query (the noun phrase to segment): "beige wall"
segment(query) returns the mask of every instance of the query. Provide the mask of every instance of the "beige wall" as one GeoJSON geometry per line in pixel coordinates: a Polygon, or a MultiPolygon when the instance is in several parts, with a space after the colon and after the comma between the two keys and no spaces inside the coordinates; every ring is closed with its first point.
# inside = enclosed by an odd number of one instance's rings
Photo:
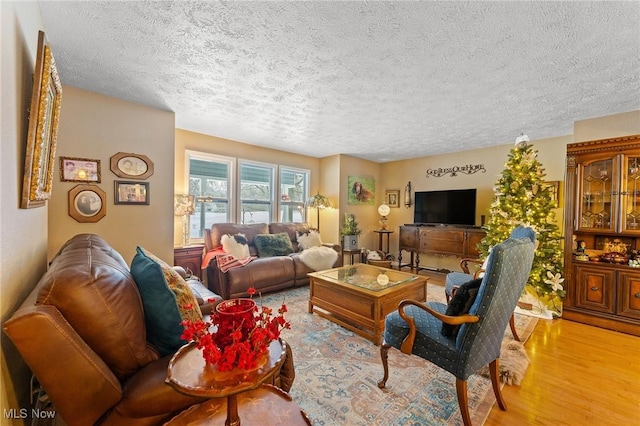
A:
{"type": "Polygon", "coordinates": [[[340,155],[335,155],[321,159],[320,164],[320,183],[319,187],[322,194],[328,197],[331,203],[332,207],[324,210],[320,212],[320,230],[322,240],[326,242],[331,242],[340,243],[339,228],[340,224],[341,188],[340,184],[341,180],[340,169],[340,155]]]}
{"type": "Polygon", "coordinates": [[[52,199],[49,203],[49,226],[48,259],[52,258],[63,243],[74,235],[81,233],[94,233],[100,235],[130,263],[135,253],[136,245],[142,246],[169,263],[173,263],[173,216],[174,148],[175,116],[173,112],[164,111],[68,86],[64,88],[52,199]],[[96,159],[101,161],[101,183],[96,185],[106,193],[106,216],[96,223],[79,223],[68,214],[68,193],[78,182],[60,182],[59,156],[96,159]],[[150,205],[114,205],[114,181],[134,181],[117,177],[110,169],[110,157],[119,152],[145,154],[154,164],[154,174],[142,182],[149,182],[149,195],[150,205]]]}
{"type": "Polygon", "coordinates": [[[580,142],[603,139],[640,134],[640,110],[589,119],[579,120],[574,122],[574,142],[580,142]]]}
{"type": "MultiPolygon", "coordinates": [[[[28,103],[31,95],[31,84],[37,47],[38,31],[44,28],[37,2],[0,2],[1,20],[1,106],[0,189],[0,296],[1,317],[3,322],[15,311],[46,269],[47,231],[47,208],[19,209],[24,165],[24,154],[26,142],[27,116],[28,103]]],[[[6,419],[2,414],[4,409],[19,409],[28,406],[28,389],[30,372],[6,335],[2,331],[0,362],[2,375],[0,389],[0,424],[17,424],[15,420],[6,419]]]]}
{"type": "MultiPolygon", "coordinates": [[[[400,190],[402,195],[407,182],[412,181],[412,200],[416,191],[477,188],[476,225],[481,225],[481,215],[487,215],[493,196],[493,187],[503,170],[514,142],[510,142],[499,146],[455,153],[386,163],[380,166],[383,186],[378,189],[382,194],[386,190],[400,190]],[[427,176],[426,170],[466,165],[483,165],[486,171],[473,174],[459,173],[455,176],[447,175],[440,177],[427,176]]],[[[554,138],[535,140],[530,141],[538,152],[538,158],[546,172],[546,181],[564,181],[566,146],[573,139],[571,135],[554,138]]],[[[392,209],[388,219],[388,229],[395,231],[391,236],[391,252],[397,257],[399,226],[413,222],[413,208],[402,207],[392,209]]],[[[421,264],[448,269],[457,269],[457,259],[448,258],[421,256],[421,264]]],[[[556,209],[556,220],[558,225],[562,226],[562,209],[556,209]]],[[[403,263],[408,253],[403,253],[403,263]]]]}
{"type": "Polygon", "coordinates": [[[339,177],[340,199],[338,214],[339,226],[341,226],[344,220],[344,214],[354,214],[357,221],[362,232],[359,237],[358,242],[359,246],[371,249],[377,248],[377,235],[372,231],[380,229],[379,218],[377,211],[378,206],[383,203],[384,195],[385,177],[381,175],[381,164],[345,155],[340,155],[340,172],[339,177]],[[358,176],[371,178],[375,179],[375,203],[372,205],[347,205],[349,191],[352,189],[348,187],[348,180],[349,176],[358,176]]]}
{"type": "MultiPolygon", "coordinates": [[[[174,185],[176,193],[184,193],[188,190],[186,164],[186,150],[197,151],[239,159],[272,164],[280,164],[292,167],[310,170],[310,193],[314,194],[319,190],[320,174],[320,159],[266,148],[184,130],[175,129],[175,180],[174,185]]],[[[174,244],[177,246],[181,245],[181,223],[179,218],[175,218],[174,244]]],[[[315,213],[308,219],[315,223],[315,213]]]]}

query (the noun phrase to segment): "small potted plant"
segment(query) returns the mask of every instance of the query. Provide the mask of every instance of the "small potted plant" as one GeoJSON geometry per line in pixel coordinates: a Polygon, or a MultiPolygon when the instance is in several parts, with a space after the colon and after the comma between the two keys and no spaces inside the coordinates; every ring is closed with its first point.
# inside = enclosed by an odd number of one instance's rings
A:
{"type": "Polygon", "coordinates": [[[358,248],[358,236],[361,234],[361,230],[358,225],[353,214],[348,214],[348,212],[345,216],[344,221],[340,230],[341,235],[343,238],[343,250],[354,250],[358,248]]]}

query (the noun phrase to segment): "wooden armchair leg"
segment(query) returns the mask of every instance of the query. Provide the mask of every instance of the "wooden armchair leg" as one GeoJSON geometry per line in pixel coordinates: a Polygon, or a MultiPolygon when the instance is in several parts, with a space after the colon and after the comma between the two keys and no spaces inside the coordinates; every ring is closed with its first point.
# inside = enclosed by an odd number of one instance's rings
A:
{"type": "Polygon", "coordinates": [[[380,351],[382,363],[383,363],[384,375],[382,380],[378,382],[378,387],[381,389],[385,388],[387,380],[389,375],[388,366],[388,352],[391,346],[383,342],[380,346],[380,351]]]}
{"type": "Polygon", "coordinates": [[[512,314],[509,321],[510,328],[514,338],[517,341],[521,341],[517,333],[515,326],[515,316],[516,315],[512,314]]]}
{"type": "Polygon", "coordinates": [[[469,411],[468,405],[467,384],[466,380],[462,380],[456,377],[456,387],[458,402],[461,413],[463,420],[464,426],[472,426],[469,411]]]}
{"type": "Polygon", "coordinates": [[[499,377],[499,360],[497,359],[489,364],[489,368],[492,385],[495,397],[499,407],[501,410],[506,411],[507,409],[506,403],[503,398],[501,391],[499,377]]]}

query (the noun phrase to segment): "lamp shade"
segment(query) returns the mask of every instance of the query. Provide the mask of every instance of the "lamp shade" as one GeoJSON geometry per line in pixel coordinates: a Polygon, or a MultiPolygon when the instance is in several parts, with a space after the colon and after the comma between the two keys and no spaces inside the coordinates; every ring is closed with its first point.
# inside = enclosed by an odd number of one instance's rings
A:
{"type": "Polygon", "coordinates": [[[193,214],[195,211],[194,196],[187,194],[176,194],[174,198],[174,214],[177,216],[181,216],[193,214]]]}
{"type": "Polygon", "coordinates": [[[322,209],[331,207],[331,204],[329,200],[326,196],[322,195],[318,192],[317,194],[307,200],[307,206],[311,208],[322,209]]]}
{"type": "Polygon", "coordinates": [[[378,208],[378,212],[380,216],[387,216],[390,212],[390,207],[386,204],[381,204],[378,208]]]}

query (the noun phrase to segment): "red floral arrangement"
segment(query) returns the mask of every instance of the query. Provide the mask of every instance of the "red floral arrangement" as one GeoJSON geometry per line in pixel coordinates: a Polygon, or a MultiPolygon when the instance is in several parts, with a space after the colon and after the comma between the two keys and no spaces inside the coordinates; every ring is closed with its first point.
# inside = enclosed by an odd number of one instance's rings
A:
{"type": "Polygon", "coordinates": [[[249,370],[258,367],[258,363],[267,353],[271,342],[279,338],[282,329],[290,329],[290,323],[283,318],[288,309],[284,302],[278,311],[278,315],[274,317],[272,308],[260,305],[260,310],[252,298],[256,291],[252,286],[248,291],[250,299],[233,299],[221,302],[216,308],[216,312],[211,315],[211,321],[195,321],[185,320],[180,323],[185,328],[181,338],[188,341],[193,340],[202,352],[206,364],[217,366],[218,371],[229,371],[235,368],[249,370]]]}

